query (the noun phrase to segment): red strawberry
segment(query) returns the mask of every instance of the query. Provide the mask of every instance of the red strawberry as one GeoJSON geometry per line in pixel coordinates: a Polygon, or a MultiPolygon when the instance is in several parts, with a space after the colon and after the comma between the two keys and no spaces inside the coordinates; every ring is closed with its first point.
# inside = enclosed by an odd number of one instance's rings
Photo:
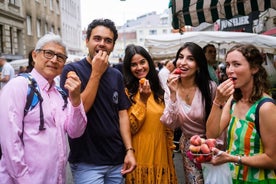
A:
{"type": "Polygon", "coordinates": [[[176,74],[181,74],[181,70],[178,68],[177,67],[173,73],[176,74]]]}

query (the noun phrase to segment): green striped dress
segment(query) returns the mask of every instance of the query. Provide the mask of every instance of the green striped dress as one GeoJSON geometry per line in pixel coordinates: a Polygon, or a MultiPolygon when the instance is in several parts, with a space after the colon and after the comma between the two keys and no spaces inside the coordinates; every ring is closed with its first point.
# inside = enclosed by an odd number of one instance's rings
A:
{"type": "MultiPolygon", "coordinates": [[[[260,137],[257,132],[254,124],[256,107],[261,99],[251,106],[246,115],[244,119],[239,119],[232,115],[236,104],[234,101],[230,112],[231,118],[228,129],[227,141],[228,141],[227,149],[231,155],[252,156],[264,152],[262,143],[260,137]]],[[[253,183],[266,184],[276,184],[276,176],[274,170],[262,169],[254,168],[242,165],[238,166],[233,163],[229,163],[232,174],[233,184],[237,183],[242,184],[249,184],[253,183]]]]}

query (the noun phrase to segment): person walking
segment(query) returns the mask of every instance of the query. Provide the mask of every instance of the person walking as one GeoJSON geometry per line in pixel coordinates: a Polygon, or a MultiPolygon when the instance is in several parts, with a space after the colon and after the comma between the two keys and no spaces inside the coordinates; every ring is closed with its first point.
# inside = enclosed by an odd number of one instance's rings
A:
{"type": "Polygon", "coordinates": [[[156,71],[154,63],[150,55],[143,47],[136,45],[128,45],[125,50],[124,65],[124,79],[127,93],[133,105],[127,110],[130,118],[130,124],[132,136],[133,146],[135,150],[135,154],[137,161],[137,168],[131,173],[126,175],[126,184],[138,183],[148,184],[152,183],[159,184],[177,184],[177,179],[173,161],[173,150],[175,147],[173,143],[173,131],[160,122],[160,118],[164,109],[164,91],[159,81],[158,75],[156,71]]]}
{"type": "Polygon", "coordinates": [[[276,131],[276,108],[275,103],[269,95],[269,85],[268,76],[265,69],[262,65],[263,61],[262,55],[258,49],[253,45],[249,44],[240,44],[231,48],[226,55],[226,72],[229,79],[225,81],[218,86],[216,94],[206,126],[206,134],[208,138],[215,138],[219,136],[223,130],[227,130],[227,153],[217,149],[212,149],[216,156],[210,161],[215,165],[228,163],[232,174],[232,179],[233,183],[238,183],[242,184],[249,183],[260,183],[267,184],[276,183],[276,176],[275,172],[276,164],[276,131]],[[262,102],[263,104],[259,106],[262,102]]]}
{"type": "Polygon", "coordinates": [[[94,19],[88,26],[86,34],[86,44],[89,51],[88,56],[77,62],[73,62],[66,65],[61,75],[60,84],[63,88],[67,74],[71,71],[75,71],[82,82],[81,91],[81,95],[88,121],[87,127],[84,133],[80,138],[74,139],[69,139],[70,151],[69,160],[72,172],[73,179],[76,184],[81,183],[123,183],[125,174],[132,172],[136,166],[134,151],[131,140],[130,125],[127,110],[131,105],[125,93],[123,79],[123,77],[119,70],[109,66],[109,56],[114,48],[118,35],[114,22],[108,19],[94,19]]]}
{"type": "Polygon", "coordinates": [[[1,56],[0,59],[0,67],[2,67],[2,69],[0,79],[0,89],[2,89],[13,77],[14,79],[15,73],[15,71],[11,64],[7,62],[6,58],[3,56],[1,56]]]}
{"type": "Polygon", "coordinates": [[[65,87],[68,91],[69,96],[69,100],[65,100],[55,86],[54,77],[60,74],[67,58],[66,53],[66,47],[62,41],[60,36],[53,34],[46,34],[39,39],[32,54],[35,64],[34,68],[30,74],[31,78],[37,82],[36,88],[41,96],[42,100],[33,109],[24,111],[27,101],[27,96],[30,89],[28,79],[22,76],[14,77],[2,90],[0,97],[1,104],[0,113],[1,120],[0,127],[0,134],[1,146],[3,154],[0,163],[0,183],[7,184],[22,183],[64,184],[66,180],[65,176],[67,159],[67,134],[72,138],[76,138],[83,134],[86,126],[86,117],[80,94],[80,89],[81,83],[76,74],[71,74],[66,80],[65,87]]]}

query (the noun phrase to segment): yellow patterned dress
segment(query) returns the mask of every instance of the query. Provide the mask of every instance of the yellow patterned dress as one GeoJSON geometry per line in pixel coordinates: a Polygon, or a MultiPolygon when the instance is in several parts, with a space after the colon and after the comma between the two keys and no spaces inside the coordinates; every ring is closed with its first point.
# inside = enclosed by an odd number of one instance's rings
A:
{"type": "MultiPolygon", "coordinates": [[[[262,143],[260,137],[257,132],[254,124],[255,118],[255,114],[256,108],[260,100],[253,104],[250,108],[246,114],[245,119],[239,119],[232,115],[228,130],[228,149],[231,155],[235,155],[252,156],[264,152],[262,143]]],[[[232,163],[229,163],[232,174],[233,184],[237,183],[238,184],[252,184],[256,183],[261,184],[276,184],[276,176],[273,170],[265,169],[254,168],[243,165],[239,166],[232,163]]],[[[236,103],[234,102],[231,109],[231,114],[233,113],[236,103]]]]}
{"type": "Polygon", "coordinates": [[[149,98],[146,105],[138,100],[139,98],[139,92],[133,99],[137,102],[132,104],[132,105],[128,111],[129,116],[131,125],[132,139],[132,143],[135,150],[135,157],[137,162],[137,166],[135,170],[131,173],[127,174],[125,182],[127,184],[177,184],[177,178],[173,161],[173,152],[174,147],[173,140],[173,131],[160,122],[160,118],[163,112],[164,108],[164,104],[158,104],[154,99],[152,93],[149,98]]]}

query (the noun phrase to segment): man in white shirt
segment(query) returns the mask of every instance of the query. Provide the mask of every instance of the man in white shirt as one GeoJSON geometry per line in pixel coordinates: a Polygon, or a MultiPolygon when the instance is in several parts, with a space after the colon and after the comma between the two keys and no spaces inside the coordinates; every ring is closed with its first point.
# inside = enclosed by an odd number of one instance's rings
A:
{"type": "Polygon", "coordinates": [[[2,89],[7,82],[15,76],[15,72],[13,67],[7,62],[5,57],[1,56],[0,59],[0,67],[2,67],[2,69],[0,81],[0,89],[2,89]]]}
{"type": "Polygon", "coordinates": [[[166,60],[165,64],[164,62],[164,67],[160,70],[158,74],[161,84],[162,88],[165,90],[166,90],[167,84],[166,85],[168,77],[170,73],[174,70],[175,67],[173,63],[173,60],[166,60]]]}

